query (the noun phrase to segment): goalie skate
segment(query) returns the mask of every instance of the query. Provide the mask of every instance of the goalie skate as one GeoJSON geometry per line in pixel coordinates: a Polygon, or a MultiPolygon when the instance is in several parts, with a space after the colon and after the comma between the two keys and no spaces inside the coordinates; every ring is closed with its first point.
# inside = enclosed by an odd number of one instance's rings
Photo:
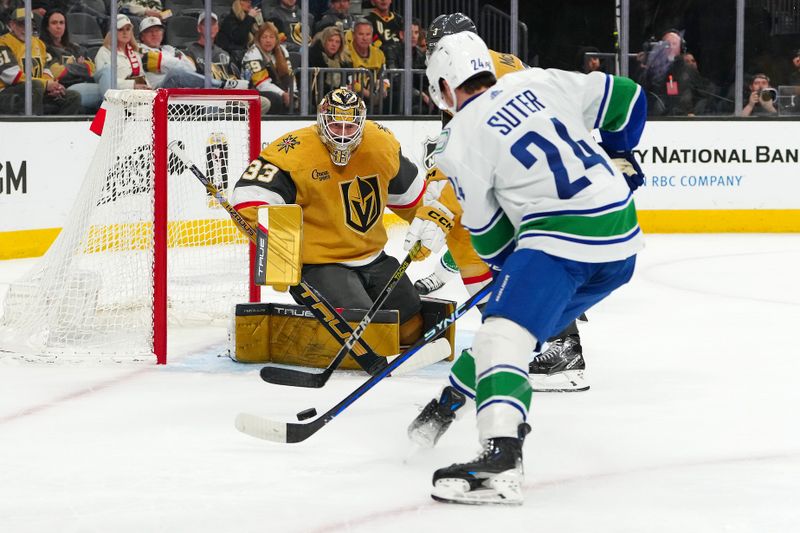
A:
{"type": "Polygon", "coordinates": [[[415,282],[414,285],[420,295],[427,295],[439,289],[444,286],[445,282],[434,272],[428,276],[420,279],[415,282]]]}
{"type": "Polygon", "coordinates": [[[491,504],[508,505],[521,505],[523,501],[522,485],[524,478],[522,462],[522,447],[525,435],[531,430],[529,424],[521,424],[519,430],[520,438],[502,437],[488,439],[481,454],[473,461],[440,469],[435,472],[433,478],[434,488],[431,495],[433,499],[440,502],[479,505],[491,504]]]}
{"type": "Polygon", "coordinates": [[[533,391],[540,392],[573,392],[584,391],[590,388],[585,376],[585,362],[582,355],[582,350],[579,337],[575,335],[568,336],[554,340],[544,352],[535,356],[529,367],[530,381],[533,391]]]}

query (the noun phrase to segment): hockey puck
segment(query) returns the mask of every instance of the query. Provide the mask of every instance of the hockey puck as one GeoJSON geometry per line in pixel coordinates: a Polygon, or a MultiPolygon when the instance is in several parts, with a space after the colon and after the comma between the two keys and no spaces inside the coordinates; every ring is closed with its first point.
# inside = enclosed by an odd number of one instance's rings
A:
{"type": "Polygon", "coordinates": [[[307,409],[300,412],[296,415],[297,419],[301,421],[310,418],[317,416],[317,412],[315,408],[311,408],[307,409]]]}

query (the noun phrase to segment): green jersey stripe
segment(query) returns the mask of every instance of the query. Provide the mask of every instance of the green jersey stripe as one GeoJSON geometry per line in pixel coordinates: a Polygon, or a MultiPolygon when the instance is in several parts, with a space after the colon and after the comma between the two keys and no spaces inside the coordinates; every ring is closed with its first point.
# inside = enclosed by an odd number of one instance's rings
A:
{"type": "Polygon", "coordinates": [[[634,102],[639,91],[639,86],[633,81],[628,78],[614,76],[611,93],[607,107],[600,129],[610,131],[619,131],[628,123],[631,110],[634,102]]]}
{"type": "Polygon", "coordinates": [[[515,399],[526,411],[530,405],[532,393],[531,387],[527,378],[515,373],[507,372],[497,372],[483,378],[478,382],[476,393],[476,404],[479,406],[485,402],[498,397],[506,397],[515,399]]]}
{"type": "Polygon", "coordinates": [[[524,223],[520,226],[519,235],[531,231],[544,232],[556,232],[587,237],[614,237],[626,234],[636,229],[638,221],[634,202],[630,201],[624,208],[597,216],[575,215],[558,215],[536,219],[524,223]]]}
{"type": "Polygon", "coordinates": [[[476,252],[482,257],[492,257],[504,249],[515,237],[515,230],[513,225],[506,215],[502,214],[493,225],[482,232],[478,234],[471,232],[471,242],[476,252]]]}

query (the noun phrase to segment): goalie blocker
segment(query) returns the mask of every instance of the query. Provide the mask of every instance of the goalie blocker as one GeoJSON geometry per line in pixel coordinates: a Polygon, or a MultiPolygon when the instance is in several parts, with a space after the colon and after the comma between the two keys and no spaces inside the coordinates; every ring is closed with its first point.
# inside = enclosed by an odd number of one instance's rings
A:
{"type": "Polygon", "coordinates": [[[254,283],[258,285],[269,285],[279,290],[285,290],[289,286],[294,286],[300,283],[302,266],[301,251],[303,222],[302,210],[299,205],[267,205],[258,209],[258,224],[256,242],[256,267],[254,273],[254,283]]]}
{"type": "MultiPolygon", "coordinates": [[[[236,361],[246,363],[275,363],[324,368],[328,365],[341,346],[341,340],[334,337],[305,307],[291,304],[263,303],[243,303],[235,306],[234,320],[229,331],[229,355],[236,361]]],[[[363,334],[362,341],[368,344],[377,355],[388,357],[400,353],[402,349],[399,342],[399,318],[397,310],[383,310],[378,312],[363,334]]],[[[422,297],[422,312],[425,330],[429,329],[455,310],[455,301],[422,297]]],[[[365,310],[345,310],[340,313],[354,328],[364,315],[365,310]]],[[[455,323],[442,334],[451,347],[448,359],[452,361],[455,336],[455,323]]],[[[361,368],[349,355],[342,363],[341,368],[355,370],[361,368]]]]}

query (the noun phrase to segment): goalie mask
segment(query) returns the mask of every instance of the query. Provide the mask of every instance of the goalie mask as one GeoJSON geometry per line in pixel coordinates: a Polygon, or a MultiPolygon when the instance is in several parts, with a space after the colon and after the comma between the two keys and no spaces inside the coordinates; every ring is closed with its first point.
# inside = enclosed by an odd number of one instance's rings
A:
{"type": "Polygon", "coordinates": [[[330,153],[331,159],[334,164],[341,166],[347,165],[352,154],[357,148],[362,140],[366,114],[366,107],[362,99],[353,91],[344,87],[340,87],[326,94],[318,106],[317,123],[318,134],[330,153]]]}
{"type": "Polygon", "coordinates": [[[427,63],[426,75],[430,83],[429,88],[430,96],[439,108],[453,114],[457,112],[455,89],[469,79],[479,74],[487,72],[495,75],[495,68],[487,46],[479,36],[470,32],[461,32],[456,34],[443,37],[439,42],[427,63]],[[444,87],[440,85],[440,80],[446,80],[451,104],[446,102],[442,93],[444,87]]]}

